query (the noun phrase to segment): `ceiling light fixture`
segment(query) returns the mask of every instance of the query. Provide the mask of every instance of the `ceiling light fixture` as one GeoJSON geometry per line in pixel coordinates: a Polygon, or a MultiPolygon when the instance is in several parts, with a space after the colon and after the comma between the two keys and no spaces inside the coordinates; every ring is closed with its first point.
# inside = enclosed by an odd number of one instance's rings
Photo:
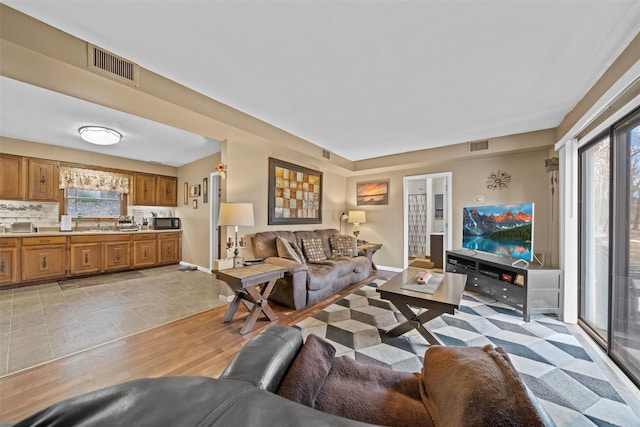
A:
{"type": "Polygon", "coordinates": [[[83,126],[78,129],[78,133],[82,139],[90,143],[98,145],[112,145],[120,142],[122,134],[112,129],[100,126],[83,126]]]}

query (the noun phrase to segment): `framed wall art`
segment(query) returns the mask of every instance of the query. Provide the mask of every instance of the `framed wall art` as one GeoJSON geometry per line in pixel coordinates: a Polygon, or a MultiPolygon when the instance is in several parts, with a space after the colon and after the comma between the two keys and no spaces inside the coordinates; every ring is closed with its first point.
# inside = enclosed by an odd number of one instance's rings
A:
{"type": "Polygon", "coordinates": [[[189,187],[188,182],[184,182],[183,195],[184,193],[183,200],[184,204],[187,205],[188,203],[189,191],[189,187]]]}
{"type": "Polygon", "coordinates": [[[268,218],[268,225],[287,224],[320,224],[322,220],[322,172],[269,157],[268,218]]]}
{"type": "Polygon", "coordinates": [[[204,177],[206,178],[203,178],[202,191],[203,203],[208,203],[208,178],[204,177]]]}
{"type": "Polygon", "coordinates": [[[199,197],[201,193],[201,188],[200,184],[196,184],[198,185],[193,185],[189,187],[189,197],[199,197]]]}
{"type": "Polygon", "coordinates": [[[379,180],[375,181],[371,181],[359,183],[356,184],[356,190],[357,206],[374,205],[388,205],[389,185],[389,180],[379,180]]]}

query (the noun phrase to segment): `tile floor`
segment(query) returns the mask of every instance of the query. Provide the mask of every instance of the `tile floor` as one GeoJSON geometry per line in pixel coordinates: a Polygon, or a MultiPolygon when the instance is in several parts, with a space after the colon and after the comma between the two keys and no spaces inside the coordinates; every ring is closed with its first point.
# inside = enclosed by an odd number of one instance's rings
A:
{"type": "Polygon", "coordinates": [[[221,286],[227,286],[210,274],[198,271],[186,271],[182,266],[169,266],[51,283],[21,288],[0,290],[0,377],[116,339],[225,304],[220,298],[221,286]]]}

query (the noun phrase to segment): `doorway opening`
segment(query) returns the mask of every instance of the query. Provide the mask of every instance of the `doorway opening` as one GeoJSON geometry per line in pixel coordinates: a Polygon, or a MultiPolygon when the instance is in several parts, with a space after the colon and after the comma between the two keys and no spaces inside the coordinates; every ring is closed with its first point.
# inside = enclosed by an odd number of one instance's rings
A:
{"type": "Polygon", "coordinates": [[[209,236],[210,248],[209,252],[210,254],[209,260],[210,262],[209,269],[211,272],[214,268],[214,261],[220,258],[220,247],[218,221],[220,198],[220,177],[219,172],[210,173],[208,194],[210,195],[209,199],[210,213],[210,238],[209,236]]]}
{"type": "Polygon", "coordinates": [[[451,235],[449,228],[452,213],[450,192],[452,172],[444,173],[428,174],[405,177],[403,182],[404,218],[404,268],[410,265],[420,268],[444,268],[444,252],[451,248],[451,235]]]}

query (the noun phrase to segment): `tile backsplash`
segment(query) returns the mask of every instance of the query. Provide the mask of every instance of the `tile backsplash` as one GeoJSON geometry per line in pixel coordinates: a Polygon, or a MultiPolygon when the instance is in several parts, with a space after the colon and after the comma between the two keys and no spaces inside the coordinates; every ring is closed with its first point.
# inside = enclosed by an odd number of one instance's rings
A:
{"type": "MultiPolygon", "coordinates": [[[[0,233],[4,231],[8,231],[12,223],[17,222],[31,222],[35,227],[59,229],[60,225],[59,216],[59,203],[53,202],[14,201],[0,200],[0,233]]],[[[127,215],[134,217],[135,223],[142,224],[143,218],[152,218],[153,216],[164,217],[169,217],[173,215],[172,209],[167,207],[143,206],[128,206],[127,211],[127,215]]],[[[98,225],[93,222],[93,226],[98,225]]]]}
{"type": "Polygon", "coordinates": [[[53,202],[36,202],[30,201],[26,202],[18,201],[10,201],[0,200],[0,233],[3,229],[7,229],[15,222],[31,222],[37,227],[59,227],[59,203],[53,202]]]}

